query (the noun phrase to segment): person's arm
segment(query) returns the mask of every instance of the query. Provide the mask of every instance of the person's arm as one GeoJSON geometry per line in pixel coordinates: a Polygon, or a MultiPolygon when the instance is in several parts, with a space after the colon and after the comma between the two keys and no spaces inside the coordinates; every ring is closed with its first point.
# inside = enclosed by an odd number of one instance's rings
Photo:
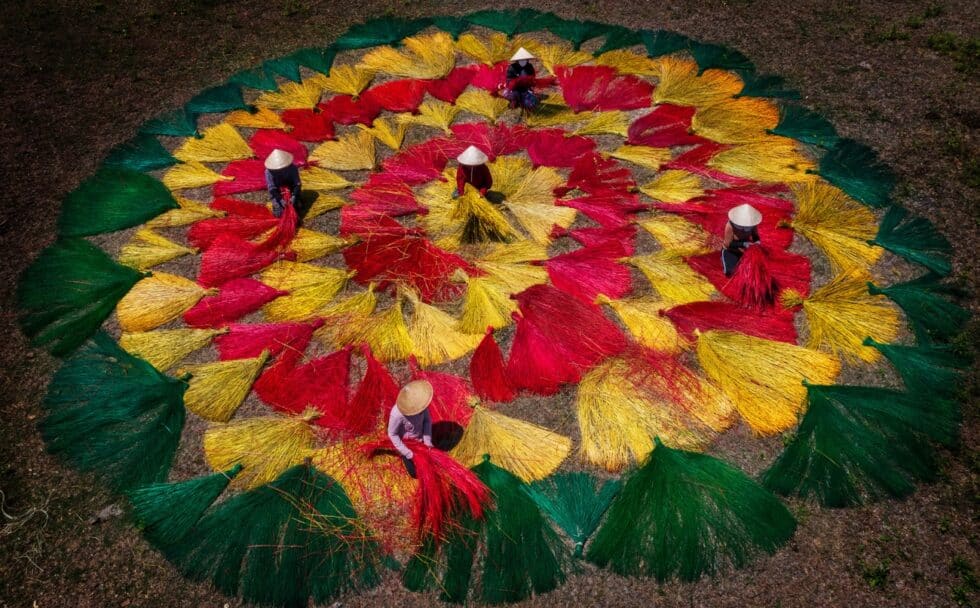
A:
{"type": "Polygon", "coordinates": [[[459,195],[463,195],[466,182],[466,178],[464,169],[462,165],[457,168],[456,179],[457,187],[456,191],[459,195]]]}
{"type": "Polygon", "coordinates": [[[732,226],[730,222],[726,222],[725,226],[723,238],[723,249],[729,249],[734,239],[734,234],[732,226]]]}
{"type": "Polygon", "coordinates": [[[413,453],[404,443],[398,432],[401,424],[401,415],[397,408],[392,408],[389,419],[388,428],[388,436],[395,449],[403,456],[408,459],[412,459],[413,453]]]}
{"type": "Polygon", "coordinates": [[[487,165],[482,165],[474,170],[476,174],[474,177],[479,179],[474,179],[475,184],[482,195],[485,196],[487,192],[492,186],[492,175],[487,165]]]}
{"type": "Polygon", "coordinates": [[[432,441],[432,421],[430,413],[427,408],[424,412],[422,428],[422,436],[424,445],[431,447],[433,446],[432,441]]]}
{"type": "Polygon", "coordinates": [[[268,193],[274,202],[281,204],[283,203],[280,188],[276,185],[274,176],[270,170],[266,169],[265,172],[265,177],[268,193]]]}

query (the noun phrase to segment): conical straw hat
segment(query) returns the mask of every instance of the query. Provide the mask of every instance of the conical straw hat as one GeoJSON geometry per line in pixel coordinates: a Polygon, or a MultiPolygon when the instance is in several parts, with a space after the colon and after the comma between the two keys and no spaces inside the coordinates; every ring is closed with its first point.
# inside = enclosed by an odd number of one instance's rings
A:
{"type": "Polygon", "coordinates": [[[474,166],[477,165],[481,165],[487,162],[488,158],[485,153],[475,146],[472,145],[467,148],[457,157],[457,161],[461,164],[474,166]]]}
{"type": "Polygon", "coordinates": [[[402,387],[395,402],[398,409],[403,415],[408,416],[417,414],[425,410],[429,405],[433,396],[433,386],[426,380],[414,380],[402,387]]]}
{"type": "Polygon", "coordinates": [[[512,56],[511,61],[526,60],[534,59],[536,57],[524,48],[524,47],[520,47],[516,53],[512,56]]]}
{"type": "Polygon", "coordinates": [[[762,219],[762,214],[755,208],[748,204],[742,204],[731,209],[728,214],[729,219],[734,225],[745,227],[754,227],[761,223],[762,219]]]}
{"type": "Polygon", "coordinates": [[[275,149],[269,154],[264,163],[265,168],[271,170],[276,170],[284,168],[292,164],[294,159],[293,155],[281,149],[275,149]]]}

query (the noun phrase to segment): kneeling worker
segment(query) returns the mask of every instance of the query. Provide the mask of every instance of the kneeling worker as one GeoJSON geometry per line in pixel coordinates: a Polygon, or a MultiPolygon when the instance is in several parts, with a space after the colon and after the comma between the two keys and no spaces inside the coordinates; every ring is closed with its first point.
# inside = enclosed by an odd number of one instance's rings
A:
{"type": "Polygon", "coordinates": [[[433,387],[427,380],[414,380],[403,386],[398,395],[395,406],[391,409],[388,425],[388,437],[395,448],[400,454],[410,476],[416,478],[416,471],[412,450],[404,443],[403,438],[421,440],[427,447],[432,447],[432,421],[428,408],[433,396],[433,387]]]}

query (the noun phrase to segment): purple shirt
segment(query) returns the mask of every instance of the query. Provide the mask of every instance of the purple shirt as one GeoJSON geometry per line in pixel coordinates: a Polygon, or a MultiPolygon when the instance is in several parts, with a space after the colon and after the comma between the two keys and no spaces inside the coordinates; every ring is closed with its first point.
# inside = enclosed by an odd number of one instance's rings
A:
{"type": "Polygon", "coordinates": [[[388,425],[388,436],[397,451],[407,459],[413,458],[413,453],[405,444],[402,439],[406,438],[420,440],[427,446],[432,446],[431,436],[432,430],[432,421],[428,409],[411,416],[404,416],[395,405],[391,410],[388,425]]]}

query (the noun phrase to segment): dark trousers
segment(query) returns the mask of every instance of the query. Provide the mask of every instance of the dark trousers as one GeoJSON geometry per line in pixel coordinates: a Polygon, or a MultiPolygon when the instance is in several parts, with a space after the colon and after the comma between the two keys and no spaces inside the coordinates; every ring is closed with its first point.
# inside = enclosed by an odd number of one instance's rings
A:
{"type": "Polygon", "coordinates": [[[414,479],[417,478],[417,473],[414,461],[403,456],[401,456],[403,462],[409,475],[414,479]]]}

